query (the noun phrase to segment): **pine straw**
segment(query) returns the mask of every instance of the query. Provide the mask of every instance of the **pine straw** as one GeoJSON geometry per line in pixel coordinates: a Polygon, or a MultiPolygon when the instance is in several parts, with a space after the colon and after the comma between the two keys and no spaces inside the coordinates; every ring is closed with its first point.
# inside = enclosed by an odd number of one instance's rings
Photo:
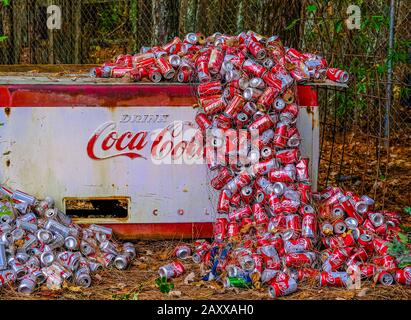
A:
{"type": "MultiPolygon", "coordinates": [[[[177,297],[161,293],[156,285],[155,280],[158,276],[158,268],[171,260],[173,251],[178,241],[154,241],[150,242],[136,242],[137,257],[130,269],[125,271],[111,270],[106,270],[93,277],[93,285],[87,289],[80,288],[70,284],[58,291],[51,291],[44,285],[36,291],[33,295],[25,296],[18,293],[15,288],[3,288],[0,292],[0,299],[9,300],[16,300],[20,299],[29,300],[107,300],[123,298],[144,300],[148,299],[195,300],[235,300],[263,300],[270,299],[266,288],[258,289],[248,289],[224,288],[217,282],[203,282],[200,278],[201,273],[200,266],[190,262],[185,262],[186,270],[183,276],[173,280],[174,286],[173,291],[177,291],[177,297]],[[193,283],[185,284],[184,279],[191,271],[196,275],[193,283]]],[[[360,290],[350,290],[343,288],[319,288],[309,284],[301,284],[298,291],[291,295],[279,299],[303,299],[310,300],[314,299],[341,300],[371,299],[375,300],[398,299],[407,300],[411,299],[411,287],[398,285],[387,287],[376,285],[370,281],[364,281],[360,290]],[[359,297],[358,293],[365,288],[370,288],[364,297],[359,297]]]]}

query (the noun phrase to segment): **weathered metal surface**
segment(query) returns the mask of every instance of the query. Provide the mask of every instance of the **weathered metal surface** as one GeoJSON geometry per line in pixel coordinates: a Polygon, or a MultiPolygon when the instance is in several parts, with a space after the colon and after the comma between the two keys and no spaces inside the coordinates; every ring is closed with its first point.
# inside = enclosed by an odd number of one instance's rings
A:
{"type": "MultiPolygon", "coordinates": [[[[211,222],[215,219],[213,198],[216,194],[210,189],[206,165],[192,164],[155,164],[150,159],[153,149],[153,138],[158,136],[156,130],[169,126],[174,120],[183,121],[188,126],[193,123],[196,110],[191,107],[195,100],[192,86],[175,84],[156,85],[150,84],[98,84],[69,85],[44,83],[34,85],[29,83],[6,85],[0,78],[0,124],[0,151],[2,158],[0,168],[0,181],[39,197],[50,194],[64,210],[64,198],[107,197],[130,197],[128,219],[82,219],[80,223],[103,223],[111,226],[124,237],[180,237],[207,236],[211,234],[211,222]],[[104,138],[114,131],[118,132],[112,140],[106,141],[107,150],[102,149],[104,138]],[[92,144],[95,133],[101,131],[107,135],[99,135],[92,144]],[[120,136],[124,139],[118,142],[120,136]]],[[[297,125],[303,138],[302,154],[310,157],[313,186],[315,191],[318,160],[318,148],[319,133],[317,99],[314,90],[300,89],[300,102],[308,105],[301,109],[297,125]]]]}

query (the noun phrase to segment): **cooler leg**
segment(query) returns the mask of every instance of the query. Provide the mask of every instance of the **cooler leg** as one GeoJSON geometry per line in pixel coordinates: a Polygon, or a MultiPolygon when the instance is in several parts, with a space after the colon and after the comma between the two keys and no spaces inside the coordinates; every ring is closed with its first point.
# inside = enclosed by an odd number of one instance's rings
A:
{"type": "Polygon", "coordinates": [[[319,111],[318,107],[301,107],[297,121],[297,126],[299,131],[302,138],[301,147],[301,155],[309,157],[310,161],[310,166],[309,170],[312,183],[312,191],[317,191],[318,170],[319,158],[319,111]]]}

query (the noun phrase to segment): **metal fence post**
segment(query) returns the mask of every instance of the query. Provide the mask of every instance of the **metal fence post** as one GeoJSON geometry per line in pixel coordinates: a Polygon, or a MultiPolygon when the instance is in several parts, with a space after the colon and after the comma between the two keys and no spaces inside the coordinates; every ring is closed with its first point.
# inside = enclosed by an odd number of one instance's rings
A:
{"type": "Polygon", "coordinates": [[[395,0],[390,0],[390,16],[389,35],[389,39],[387,57],[387,82],[386,101],[384,125],[384,130],[385,146],[388,147],[389,145],[390,123],[390,112],[392,100],[392,80],[393,66],[392,59],[394,36],[395,4],[395,0]]]}

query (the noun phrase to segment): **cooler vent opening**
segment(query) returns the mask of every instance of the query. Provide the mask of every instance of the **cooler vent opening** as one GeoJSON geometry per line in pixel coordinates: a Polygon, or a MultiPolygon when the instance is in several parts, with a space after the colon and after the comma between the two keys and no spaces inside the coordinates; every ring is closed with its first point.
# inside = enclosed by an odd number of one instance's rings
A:
{"type": "Polygon", "coordinates": [[[73,218],[86,219],[101,219],[126,218],[128,217],[129,199],[127,198],[65,198],[64,201],[65,210],[66,214],[73,218]]]}

